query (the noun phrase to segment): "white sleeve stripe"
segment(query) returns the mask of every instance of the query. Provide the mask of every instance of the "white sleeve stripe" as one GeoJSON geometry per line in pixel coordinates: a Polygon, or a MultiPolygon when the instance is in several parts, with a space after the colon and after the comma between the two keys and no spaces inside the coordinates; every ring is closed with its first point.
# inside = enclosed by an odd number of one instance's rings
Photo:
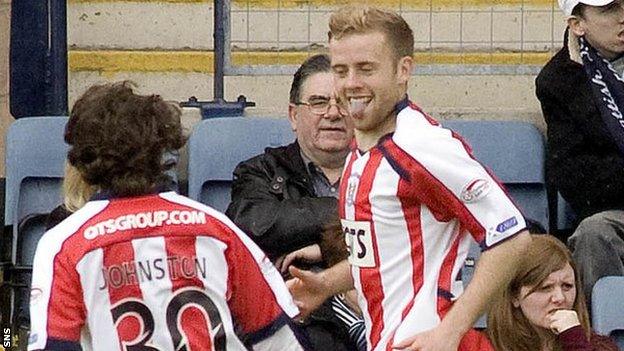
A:
{"type": "Polygon", "coordinates": [[[106,208],[108,201],[94,201],[88,203],[61,223],[44,234],[38,243],[33,262],[33,268],[31,290],[39,289],[41,294],[37,299],[31,300],[30,305],[31,335],[36,335],[32,344],[29,344],[29,349],[42,349],[45,347],[48,335],[47,334],[48,309],[54,277],[54,261],[57,255],[61,250],[65,241],[77,232],[82,225],[106,208]]]}

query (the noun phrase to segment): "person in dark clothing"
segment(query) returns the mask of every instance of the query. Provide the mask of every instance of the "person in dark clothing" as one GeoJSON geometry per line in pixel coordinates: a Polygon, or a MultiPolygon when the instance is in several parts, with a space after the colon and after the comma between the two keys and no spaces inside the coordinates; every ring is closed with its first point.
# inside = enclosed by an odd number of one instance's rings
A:
{"type": "Polygon", "coordinates": [[[622,78],[624,71],[624,5],[622,0],[559,0],[560,6],[567,17],[568,25],[564,38],[564,47],[548,62],[536,79],[536,93],[541,105],[548,129],[548,158],[547,163],[549,182],[554,185],[577,214],[580,224],[568,240],[581,275],[588,304],[591,300],[591,290],[595,282],[603,276],[624,275],[624,127],[621,112],[624,108],[624,82],[622,78]]]}
{"type": "Polygon", "coordinates": [[[571,351],[617,351],[618,347],[609,337],[596,334],[592,331],[581,284],[570,252],[560,241],[549,235],[532,235],[533,239],[514,277],[508,286],[493,302],[488,314],[487,331],[496,350],[505,351],[535,350],[548,351],[552,350],[571,351]]]}
{"type": "MultiPolygon", "coordinates": [[[[232,201],[225,213],[263,249],[279,269],[288,254],[304,248],[317,252],[325,226],[337,218],[337,198],[341,173],[353,134],[353,127],[345,107],[335,96],[329,58],[325,55],[315,55],[306,60],[294,75],[290,93],[288,117],[297,139],[290,145],[274,148],[267,148],[264,153],[241,163],[235,168],[232,189],[232,201]]],[[[319,350],[353,350],[356,346],[349,339],[348,329],[336,316],[328,302],[303,323],[315,348],[319,350]]],[[[294,260],[293,264],[300,267],[305,264],[304,260],[294,260]]]]}

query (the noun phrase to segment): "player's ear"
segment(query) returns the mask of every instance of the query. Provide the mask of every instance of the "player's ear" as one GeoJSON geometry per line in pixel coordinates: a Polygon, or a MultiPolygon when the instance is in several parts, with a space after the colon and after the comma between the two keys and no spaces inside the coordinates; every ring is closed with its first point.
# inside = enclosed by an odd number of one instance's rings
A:
{"type": "Polygon", "coordinates": [[[399,84],[404,85],[409,81],[412,72],[413,66],[413,58],[410,56],[404,56],[398,60],[397,65],[397,77],[399,84]]]}

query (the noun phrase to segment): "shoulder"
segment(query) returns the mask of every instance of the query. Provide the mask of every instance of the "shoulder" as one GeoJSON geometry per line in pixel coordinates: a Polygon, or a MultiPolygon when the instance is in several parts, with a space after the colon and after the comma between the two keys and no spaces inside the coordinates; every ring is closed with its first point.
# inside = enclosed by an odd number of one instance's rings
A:
{"type": "Polygon", "coordinates": [[[288,145],[276,147],[267,147],[264,152],[239,163],[235,169],[239,172],[248,169],[260,169],[265,170],[279,167],[294,168],[297,163],[303,164],[300,153],[298,144],[294,142],[288,145]]]}
{"type": "Polygon", "coordinates": [[[46,219],[46,231],[54,227],[70,216],[73,213],[67,209],[64,205],[59,205],[54,209],[50,212],[46,219]]]}
{"type": "Polygon", "coordinates": [[[437,121],[414,105],[404,109],[398,114],[396,130],[391,140],[400,148],[413,157],[417,158],[424,155],[435,156],[456,150],[463,149],[464,144],[459,136],[454,133],[449,129],[445,128],[437,121]]]}
{"type": "Polygon", "coordinates": [[[210,218],[222,223],[226,225],[230,225],[234,226],[230,220],[225,215],[213,208],[209,206],[197,201],[182,195],[180,195],[175,192],[171,191],[171,192],[160,193],[159,196],[162,199],[171,203],[179,205],[185,207],[189,210],[194,210],[208,216],[210,218]]]}
{"type": "Polygon", "coordinates": [[[196,225],[205,226],[211,230],[208,231],[210,235],[219,239],[224,239],[233,235],[239,237],[245,235],[226,215],[209,206],[174,192],[168,192],[159,194],[161,198],[172,203],[185,207],[190,211],[189,216],[189,221],[196,225]]]}
{"type": "Polygon", "coordinates": [[[593,347],[598,350],[611,351],[618,351],[619,349],[617,345],[614,340],[607,336],[600,335],[592,331],[591,336],[590,342],[593,347]]]}
{"type": "MultiPolygon", "coordinates": [[[[81,249],[85,246],[81,244],[86,240],[83,235],[80,235],[82,227],[107,208],[109,201],[104,200],[102,201],[93,201],[86,204],[80,209],[67,217],[51,229],[45,232],[38,242],[35,259],[42,259],[47,260],[46,257],[51,259],[63,250],[66,251],[69,249],[63,249],[64,246],[68,248],[79,248],[81,249]],[[70,240],[75,244],[72,245],[64,245],[70,240]]],[[[77,253],[73,252],[72,256],[77,253]]]]}
{"type": "Polygon", "coordinates": [[[540,72],[536,78],[536,92],[539,98],[544,93],[549,91],[554,92],[563,90],[564,91],[576,88],[579,80],[586,80],[585,74],[582,65],[572,61],[569,56],[569,52],[567,48],[563,48],[553,56],[540,72]]]}
{"type": "Polygon", "coordinates": [[[422,138],[437,137],[439,136],[440,123],[438,122],[415,105],[410,103],[411,104],[398,113],[396,123],[396,127],[392,140],[398,144],[412,144],[422,140],[422,138]]]}

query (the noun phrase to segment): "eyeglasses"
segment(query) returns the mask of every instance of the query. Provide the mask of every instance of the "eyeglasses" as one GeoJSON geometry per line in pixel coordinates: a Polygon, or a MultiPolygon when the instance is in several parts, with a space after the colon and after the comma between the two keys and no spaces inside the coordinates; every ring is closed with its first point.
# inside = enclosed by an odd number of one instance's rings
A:
{"type": "Polygon", "coordinates": [[[304,105],[308,106],[313,114],[319,115],[323,115],[328,113],[331,106],[335,105],[339,113],[344,116],[348,114],[348,110],[344,105],[337,101],[333,102],[332,103],[330,99],[317,98],[309,100],[308,102],[299,101],[294,104],[296,105],[304,105]]]}

